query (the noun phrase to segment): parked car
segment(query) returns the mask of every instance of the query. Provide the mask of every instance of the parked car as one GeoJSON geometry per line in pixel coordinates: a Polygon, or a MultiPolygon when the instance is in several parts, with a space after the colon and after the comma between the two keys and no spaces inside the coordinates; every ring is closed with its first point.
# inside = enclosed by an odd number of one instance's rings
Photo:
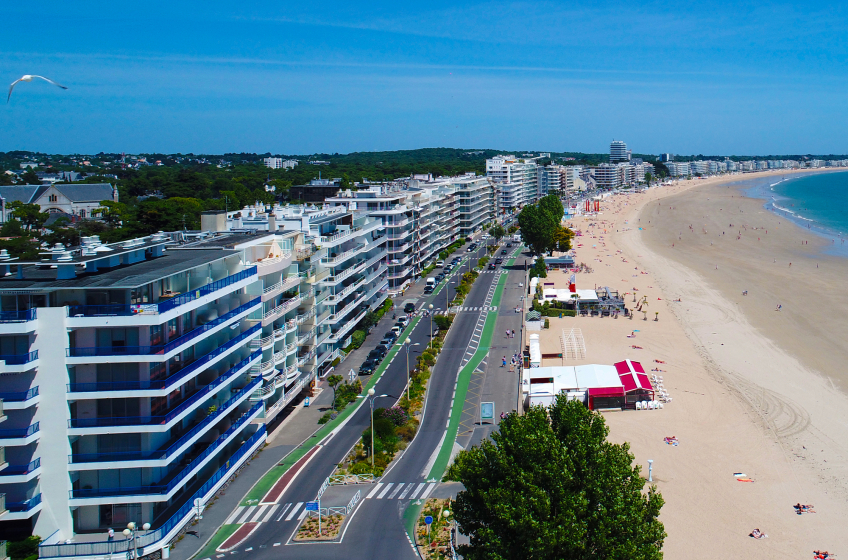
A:
{"type": "Polygon", "coordinates": [[[379,360],[369,358],[360,366],[359,371],[359,375],[370,375],[377,368],[379,364],[379,360]]]}
{"type": "Polygon", "coordinates": [[[435,290],[435,288],[431,285],[427,285],[429,286],[426,286],[423,293],[427,295],[432,294],[435,290]]]}
{"type": "Polygon", "coordinates": [[[404,315],[405,316],[400,316],[398,319],[397,324],[403,327],[406,327],[409,323],[409,317],[404,315]]]}
{"type": "Polygon", "coordinates": [[[440,260],[436,262],[436,267],[440,268],[444,267],[444,261],[440,260]]]}
{"type": "Polygon", "coordinates": [[[392,343],[397,340],[398,335],[392,331],[388,331],[388,332],[384,334],[384,339],[391,339],[392,343]]]}
{"type": "Polygon", "coordinates": [[[372,350],[372,353],[377,352],[383,357],[388,353],[388,349],[389,349],[387,345],[380,344],[372,350]]]}

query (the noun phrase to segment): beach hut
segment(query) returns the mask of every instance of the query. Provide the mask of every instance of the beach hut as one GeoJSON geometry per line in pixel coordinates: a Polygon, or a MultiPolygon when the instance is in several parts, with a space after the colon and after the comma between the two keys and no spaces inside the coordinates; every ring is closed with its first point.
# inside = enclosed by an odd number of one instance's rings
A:
{"type": "Polygon", "coordinates": [[[640,362],[627,360],[613,364],[623,385],[625,394],[625,408],[635,408],[635,403],[639,401],[651,401],[655,400],[655,392],[645,371],[640,362]]]}

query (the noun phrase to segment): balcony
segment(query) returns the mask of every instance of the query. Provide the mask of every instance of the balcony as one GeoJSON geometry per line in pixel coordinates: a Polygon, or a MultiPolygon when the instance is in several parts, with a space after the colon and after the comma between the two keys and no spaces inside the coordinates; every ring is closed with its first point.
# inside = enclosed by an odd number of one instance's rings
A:
{"type": "Polygon", "coordinates": [[[27,371],[38,366],[38,349],[24,354],[20,354],[0,355],[0,373],[19,373],[27,371]]]}
{"type": "Polygon", "coordinates": [[[295,331],[297,328],[298,323],[296,319],[291,319],[286,322],[285,327],[285,333],[287,334],[295,331]]]}
{"type": "Polygon", "coordinates": [[[42,509],[42,495],[40,493],[23,502],[6,502],[6,508],[8,513],[1,518],[5,521],[28,519],[34,515],[42,509]]]}
{"type": "MultiPolygon", "coordinates": [[[[119,316],[161,315],[197,300],[215,294],[216,298],[210,298],[210,301],[224,295],[215,293],[248,279],[257,274],[257,267],[253,266],[240,272],[211,283],[199,288],[153,304],[113,305],[74,305],[68,307],[68,316],[74,318],[112,317],[119,316]]],[[[185,313],[187,310],[180,310],[180,314],[185,313]]]]}
{"type": "Polygon", "coordinates": [[[331,335],[328,340],[331,343],[337,343],[342,341],[347,333],[363,318],[364,318],[368,311],[369,310],[363,310],[361,313],[351,320],[346,323],[343,327],[331,335]]]}
{"type": "Polygon", "coordinates": [[[125,462],[132,461],[147,461],[152,463],[134,466],[150,467],[167,466],[170,462],[170,457],[181,454],[188,450],[191,445],[195,444],[207,429],[229,413],[249,396],[261,382],[261,378],[257,378],[258,382],[250,384],[238,392],[226,402],[166,448],[147,452],[136,451],[122,452],[109,452],[78,454],[69,455],[68,460],[70,464],[80,466],[69,470],[92,470],[109,467],[120,468],[130,468],[125,462]],[[117,463],[114,465],[104,465],[104,463],[117,463]]]}
{"type": "Polygon", "coordinates": [[[282,315],[298,306],[302,300],[302,296],[300,295],[287,300],[276,307],[267,311],[263,314],[262,323],[264,327],[269,324],[282,315]]]}
{"type": "MultiPolygon", "coordinates": [[[[165,396],[176,386],[185,382],[192,374],[197,375],[209,366],[213,365],[227,354],[234,351],[261,331],[261,325],[255,325],[246,331],[163,380],[130,381],[120,382],[94,383],[73,383],[67,385],[69,396],[75,400],[88,398],[105,397],[100,392],[127,391],[146,391],[150,393],[142,395],[135,393],[125,395],[130,397],[151,396],[165,396]],[[71,393],[93,393],[90,395],[71,395],[71,393]]],[[[253,360],[257,354],[261,357],[261,351],[256,351],[247,360],[253,360]]],[[[112,395],[104,395],[109,398],[116,398],[123,395],[112,395]]]]}
{"type": "Polygon", "coordinates": [[[30,309],[21,311],[4,311],[0,312],[0,334],[13,334],[30,332],[35,330],[37,325],[37,311],[35,307],[30,309]]]}
{"type": "Polygon", "coordinates": [[[33,479],[41,474],[41,459],[37,458],[26,465],[10,465],[0,472],[0,484],[22,483],[33,479]]]}
{"type": "Polygon", "coordinates": [[[352,248],[338,255],[328,258],[323,258],[319,261],[324,265],[330,267],[336,266],[355,255],[367,246],[363,243],[359,243],[352,248]]]}
{"type": "Polygon", "coordinates": [[[3,402],[0,406],[0,416],[4,410],[22,410],[30,407],[39,402],[39,387],[37,386],[23,392],[8,392],[0,393],[0,402],[3,402]]]}
{"type": "MultiPolygon", "coordinates": [[[[167,496],[175,492],[181,487],[186,479],[194,475],[202,467],[215,451],[222,447],[256,416],[263,409],[264,404],[260,402],[253,406],[234,423],[231,427],[212,443],[187,466],[175,476],[166,484],[151,485],[136,487],[86,489],[86,488],[75,489],[70,491],[71,499],[108,497],[117,496],[143,496],[148,495],[167,496]]],[[[86,504],[72,504],[76,505],[88,505],[86,504]]]]}
{"type": "MultiPolygon", "coordinates": [[[[221,316],[164,345],[142,346],[83,347],[70,348],[66,350],[67,357],[129,356],[158,356],[158,359],[149,361],[163,361],[169,358],[169,355],[185,349],[181,347],[202,335],[223,326],[231,320],[236,320],[239,316],[252,312],[253,308],[261,304],[260,298],[256,298],[221,316]]],[[[73,363],[80,363],[78,360],[73,363]]]]}
{"type": "Polygon", "coordinates": [[[39,429],[39,421],[35,423],[25,428],[9,429],[0,429],[0,446],[7,447],[28,445],[40,438],[39,429]]]}
{"type": "MultiPolygon", "coordinates": [[[[215,392],[226,383],[237,377],[237,373],[230,369],[231,375],[218,377],[211,383],[205,386],[181,403],[166,415],[152,416],[118,417],[88,418],[78,418],[68,420],[69,433],[73,435],[83,435],[91,433],[132,433],[144,431],[165,431],[173,427],[174,422],[182,419],[194,410],[207,399],[210,394],[215,392]],[[155,427],[151,430],[142,430],[141,427],[155,427]],[[112,428],[109,430],[103,430],[99,428],[112,428]]],[[[261,382],[261,378],[256,377],[238,392],[253,388],[261,382]]]]}

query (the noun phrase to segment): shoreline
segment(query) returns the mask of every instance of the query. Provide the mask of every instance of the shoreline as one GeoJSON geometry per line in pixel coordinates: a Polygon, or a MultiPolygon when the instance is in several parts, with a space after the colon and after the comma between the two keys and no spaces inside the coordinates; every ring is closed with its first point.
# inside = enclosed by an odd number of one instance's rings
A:
{"type": "MultiPolygon", "coordinates": [[[[762,200],[742,196],[734,183],[783,174],[765,173],[749,176],[686,181],[636,194],[621,194],[602,200],[602,214],[569,220],[583,235],[575,238],[576,261],[592,265],[594,273],[577,275],[578,286],[605,285],[624,293],[630,308],[637,295],[649,302],[650,321],[591,318],[553,318],[541,341],[547,349],[556,344],[561,329],[581,328],[587,344],[586,360],[554,360],[542,365],[572,365],[638,359],[647,370],[658,370],[674,399],[662,411],[607,413],[611,441],[628,442],[645,474],[648,459],[654,460],[654,480],[667,502],[661,517],[668,533],[664,551],[669,558],[751,557],[760,558],[807,555],[815,548],[837,550],[848,545],[840,520],[848,518],[848,450],[843,442],[848,442],[848,379],[839,379],[829,368],[829,346],[842,347],[834,332],[847,332],[840,312],[812,302],[842,274],[848,273],[848,259],[821,254],[827,243],[784,219],[762,208],[762,200]],[[815,504],[818,514],[798,516],[791,507],[798,502],[815,504]],[[744,471],[756,484],[739,483],[731,474],[744,471]],[[760,542],[747,536],[756,527],[770,535],[760,542]],[[680,438],[680,447],[666,446],[661,439],[673,435],[680,438]],[[784,297],[784,311],[776,312],[774,300],[784,297]],[[814,340],[820,331],[831,335],[819,343],[814,340]]],[[[840,295],[834,305],[848,313],[848,299],[840,295]]],[[[549,277],[559,286],[568,276],[554,271],[549,277]]]]}

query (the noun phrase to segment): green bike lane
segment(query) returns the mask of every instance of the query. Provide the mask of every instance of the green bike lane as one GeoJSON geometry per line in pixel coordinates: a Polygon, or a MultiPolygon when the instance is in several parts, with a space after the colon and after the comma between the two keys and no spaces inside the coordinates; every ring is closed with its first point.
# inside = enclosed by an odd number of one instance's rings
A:
{"type": "MultiPolygon", "coordinates": [[[[498,311],[491,311],[487,313],[479,345],[469,361],[461,369],[457,378],[456,390],[446,434],[436,459],[427,477],[429,479],[441,480],[448,466],[457,436],[463,409],[469,388],[470,381],[473,373],[489,353],[491,346],[498,315],[498,311]]],[[[410,539],[415,543],[415,527],[424,505],[412,502],[404,513],[403,518],[405,528],[410,539]]],[[[498,309],[502,297],[508,274],[501,274],[490,305],[498,309]]],[[[506,266],[512,266],[516,259],[513,257],[507,261],[506,266]]]]}

